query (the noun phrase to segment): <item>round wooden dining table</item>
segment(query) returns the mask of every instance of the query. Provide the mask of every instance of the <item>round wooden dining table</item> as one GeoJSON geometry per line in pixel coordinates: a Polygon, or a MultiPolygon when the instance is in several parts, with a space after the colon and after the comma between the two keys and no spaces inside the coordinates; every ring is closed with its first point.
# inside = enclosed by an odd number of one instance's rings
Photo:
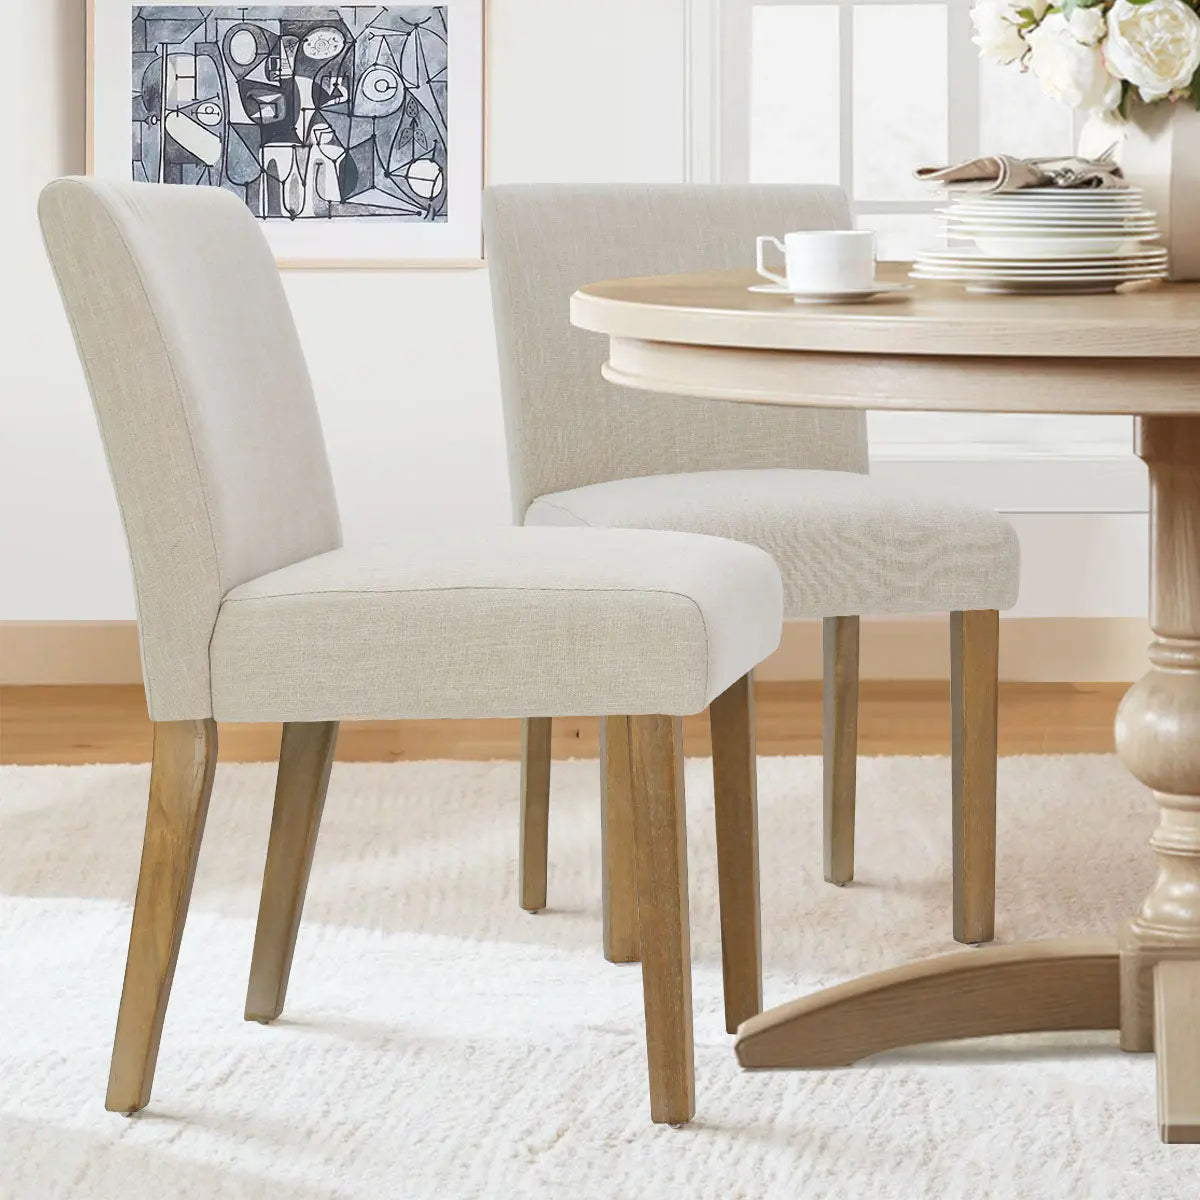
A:
{"type": "Polygon", "coordinates": [[[571,323],[610,338],[605,379],[647,391],[746,403],[886,410],[1134,415],[1135,450],[1148,465],[1150,482],[1151,571],[1149,671],[1126,693],[1116,720],[1117,751],[1128,770],[1152,791],[1161,815],[1149,845],[1159,871],[1140,909],[1109,939],[1040,941],[954,953],[870,975],[776,1007],[741,1024],[735,1046],[740,1063],[749,1068],[829,1068],[908,1044],[1022,1032],[1119,1028],[1122,1049],[1157,1055],[1159,1127],[1164,1142],[1200,1142],[1200,284],[1162,284],[1097,295],[972,295],[953,285],[917,284],[912,292],[852,305],[806,305],[748,290],[757,277],[746,271],[600,281],[581,288],[571,299],[571,323]]]}

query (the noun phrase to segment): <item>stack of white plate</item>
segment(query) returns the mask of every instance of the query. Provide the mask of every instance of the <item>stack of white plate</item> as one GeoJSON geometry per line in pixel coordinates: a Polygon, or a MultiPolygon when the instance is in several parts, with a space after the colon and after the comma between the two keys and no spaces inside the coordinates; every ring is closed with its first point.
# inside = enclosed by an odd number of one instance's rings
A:
{"type": "Polygon", "coordinates": [[[912,273],[915,278],[960,281],[973,291],[1002,292],[1109,292],[1123,283],[1166,277],[1167,250],[1154,244],[1158,234],[1154,213],[1144,207],[1139,188],[1092,190],[1049,187],[1002,194],[974,194],[954,196],[950,207],[939,210],[952,248],[920,253],[912,273]]]}

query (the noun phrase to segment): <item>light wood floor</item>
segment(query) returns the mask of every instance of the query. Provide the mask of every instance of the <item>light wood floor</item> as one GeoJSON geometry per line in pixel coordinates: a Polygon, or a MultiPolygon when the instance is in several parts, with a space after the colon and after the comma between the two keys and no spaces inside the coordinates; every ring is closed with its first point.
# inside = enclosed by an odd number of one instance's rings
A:
{"type": "MultiPolygon", "coordinates": [[[[6,687],[0,687],[0,764],[66,764],[149,761],[151,740],[143,693],[139,686],[6,687]]],[[[1001,754],[1105,753],[1113,750],[1113,716],[1126,684],[1001,684],[999,738],[1001,754]]],[[[344,722],[336,754],[342,761],[391,761],[436,758],[475,759],[516,758],[520,747],[517,720],[476,720],[472,721],[344,722]]],[[[867,755],[948,754],[950,733],[948,685],[923,682],[863,682],[861,700],[858,750],[867,755]]],[[[820,753],[821,723],[819,683],[760,683],[756,695],[758,751],[770,755],[820,753]]],[[[277,756],[281,732],[278,725],[222,725],[218,736],[222,761],[269,761],[277,756]]],[[[556,757],[596,757],[596,721],[588,718],[564,718],[554,722],[553,752],[556,757]]],[[[708,755],[708,721],[702,716],[684,720],[686,753],[708,755]]]]}

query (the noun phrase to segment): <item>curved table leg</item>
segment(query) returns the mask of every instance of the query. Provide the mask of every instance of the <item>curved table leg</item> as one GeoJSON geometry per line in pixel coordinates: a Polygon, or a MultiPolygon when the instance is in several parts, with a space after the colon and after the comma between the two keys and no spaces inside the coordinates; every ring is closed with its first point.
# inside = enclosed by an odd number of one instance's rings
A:
{"type": "Polygon", "coordinates": [[[927,1042],[1025,1032],[1119,1028],[1119,957],[1113,941],[1066,940],[1029,943],[955,953],[866,976],[778,1007],[742,1023],[735,1045],[740,1064],[746,1067],[826,1068],[844,1066],[889,1049],[927,1042]]]}

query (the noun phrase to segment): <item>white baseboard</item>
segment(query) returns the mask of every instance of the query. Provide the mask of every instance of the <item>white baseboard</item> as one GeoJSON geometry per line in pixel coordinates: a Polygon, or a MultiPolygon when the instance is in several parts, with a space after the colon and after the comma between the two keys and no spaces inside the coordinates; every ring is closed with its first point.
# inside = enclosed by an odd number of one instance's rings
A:
{"type": "MultiPolygon", "coordinates": [[[[1129,618],[1012,618],[1001,620],[1000,674],[1003,680],[1030,682],[1126,682],[1141,677],[1147,666],[1145,650],[1151,636],[1146,621],[1129,618]]],[[[101,622],[0,622],[0,685],[130,684],[142,682],[135,624],[131,621],[101,622]]],[[[863,679],[917,680],[946,679],[949,671],[948,625],[946,618],[870,618],[862,621],[861,672],[863,679]]],[[[821,677],[821,637],[819,621],[787,622],[780,649],[758,669],[761,680],[815,680],[821,677]]]]}

